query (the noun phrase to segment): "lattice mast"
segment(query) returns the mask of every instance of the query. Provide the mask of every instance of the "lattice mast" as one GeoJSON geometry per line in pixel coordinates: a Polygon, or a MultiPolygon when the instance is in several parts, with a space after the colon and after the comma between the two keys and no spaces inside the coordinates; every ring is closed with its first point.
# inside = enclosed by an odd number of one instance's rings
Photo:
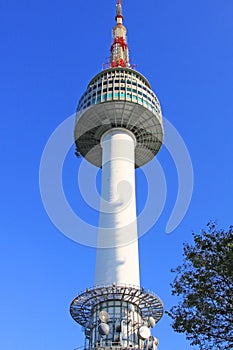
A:
{"type": "Polygon", "coordinates": [[[118,2],[116,6],[116,18],[115,16],[116,24],[112,30],[113,38],[113,42],[111,48],[111,67],[130,67],[129,60],[129,54],[126,35],[127,31],[125,26],[123,24],[122,5],[121,0],[118,0],[118,2]]]}
{"type": "Polygon", "coordinates": [[[153,292],[148,292],[140,286],[135,188],[135,167],[139,167],[150,161],[158,152],[162,144],[163,136],[162,116],[159,102],[147,79],[130,66],[126,34],[126,29],[123,23],[122,7],[121,0],[118,0],[116,7],[116,24],[113,29],[113,42],[111,48],[111,60],[110,67],[96,75],[90,82],[78,105],[74,134],[77,154],[81,154],[89,162],[102,169],[102,187],[95,280],[93,288],[88,288],[77,296],[72,302],[70,308],[71,315],[75,321],[84,327],[85,337],[85,349],[96,349],[114,350],[128,349],[157,350],[158,340],[151,335],[151,330],[163,315],[163,306],[161,301],[153,292]]]}

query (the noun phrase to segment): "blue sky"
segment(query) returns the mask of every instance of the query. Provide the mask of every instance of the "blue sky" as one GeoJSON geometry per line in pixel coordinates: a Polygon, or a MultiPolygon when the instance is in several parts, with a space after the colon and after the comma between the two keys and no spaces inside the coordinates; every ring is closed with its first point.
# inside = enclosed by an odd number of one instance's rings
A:
{"type": "MultiPolygon", "coordinates": [[[[93,285],[94,277],[95,250],[72,242],[57,230],[47,216],[40,197],[39,182],[39,167],[41,155],[49,136],[60,123],[75,112],[78,100],[92,77],[102,69],[102,64],[109,55],[111,40],[111,29],[114,23],[115,1],[58,1],[0,0],[1,54],[0,74],[1,78],[1,126],[0,131],[1,173],[1,250],[0,259],[1,281],[0,315],[1,329],[1,348],[23,350],[73,349],[84,343],[80,327],[69,316],[69,304],[77,292],[93,285]]],[[[161,103],[164,115],[179,131],[190,153],[194,171],[194,192],[188,212],[178,228],[169,235],[165,233],[165,228],[175,202],[178,188],[176,168],[168,151],[164,146],[157,157],[165,173],[168,190],[165,207],[156,225],[140,239],[140,264],[142,285],[156,292],[162,298],[166,310],[177,301],[171,296],[169,284],[173,278],[170,269],[182,262],[182,245],[184,241],[191,241],[191,231],[200,231],[210,219],[217,220],[221,227],[228,227],[232,222],[232,154],[233,150],[232,131],[233,100],[232,96],[233,66],[233,4],[231,0],[179,0],[173,1],[163,0],[125,1],[123,3],[131,56],[139,71],[148,78],[161,103]]],[[[73,147],[66,157],[63,171],[64,191],[75,212],[84,216],[89,216],[88,208],[82,207],[77,182],[77,173],[81,161],[75,158],[73,147]]],[[[191,348],[185,337],[172,331],[169,318],[165,315],[154,331],[160,342],[159,350],[174,348],[186,350],[191,348]]],[[[145,179],[141,170],[137,170],[137,199],[139,211],[145,201],[145,179]]],[[[98,216],[96,212],[90,220],[94,223],[98,222],[98,216]]]]}

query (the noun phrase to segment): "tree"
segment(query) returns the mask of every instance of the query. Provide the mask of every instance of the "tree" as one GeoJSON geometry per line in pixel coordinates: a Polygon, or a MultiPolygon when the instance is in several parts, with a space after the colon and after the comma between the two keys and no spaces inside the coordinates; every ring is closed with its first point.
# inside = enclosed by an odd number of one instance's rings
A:
{"type": "Polygon", "coordinates": [[[172,307],[168,313],[173,320],[172,326],[175,331],[185,333],[186,337],[192,345],[197,345],[201,350],[229,349],[233,349],[233,225],[226,231],[217,228],[215,223],[209,222],[205,230],[202,230],[200,234],[193,233],[194,245],[185,243],[183,254],[184,259],[183,264],[172,271],[176,275],[172,285],[172,294],[181,297],[178,305],[172,307]]]}

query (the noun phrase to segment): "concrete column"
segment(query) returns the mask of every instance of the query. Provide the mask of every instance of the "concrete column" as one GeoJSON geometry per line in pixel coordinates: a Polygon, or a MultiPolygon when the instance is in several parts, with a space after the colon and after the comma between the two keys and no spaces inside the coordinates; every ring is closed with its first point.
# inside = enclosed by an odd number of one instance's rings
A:
{"type": "Polygon", "coordinates": [[[138,286],[140,285],[139,270],[138,243],[136,209],[135,186],[135,148],[136,140],[133,133],[123,128],[113,128],[102,136],[101,142],[102,150],[102,194],[100,208],[100,212],[98,242],[96,264],[95,285],[124,284],[138,286]]]}

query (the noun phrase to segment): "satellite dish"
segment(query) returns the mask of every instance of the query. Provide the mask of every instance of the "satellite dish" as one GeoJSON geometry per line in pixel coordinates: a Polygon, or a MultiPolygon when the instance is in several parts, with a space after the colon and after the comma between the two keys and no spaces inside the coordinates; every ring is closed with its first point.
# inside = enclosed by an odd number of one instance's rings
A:
{"type": "Polygon", "coordinates": [[[101,311],[99,314],[99,318],[101,322],[106,323],[108,322],[110,317],[109,318],[109,314],[105,311],[101,311]]]}
{"type": "Polygon", "coordinates": [[[146,326],[141,326],[139,329],[138,334],[139,332],[139,337],[143,340],[145,340],[149,338],[151,334],[150,329],[146,326]]]}
{"type": "Polygon", "coordinates": [[[154,327],[156,323],[154,318],[153,317],[149,317],[148,320],[148,324],[152,329],[154,327]]]}
{"type": "Polygon", "coordinates": [[[105,323],[100,323],[98,327],[98,330],[101,335],[108,335],[110,330],[109,325],[105,323]]]}

